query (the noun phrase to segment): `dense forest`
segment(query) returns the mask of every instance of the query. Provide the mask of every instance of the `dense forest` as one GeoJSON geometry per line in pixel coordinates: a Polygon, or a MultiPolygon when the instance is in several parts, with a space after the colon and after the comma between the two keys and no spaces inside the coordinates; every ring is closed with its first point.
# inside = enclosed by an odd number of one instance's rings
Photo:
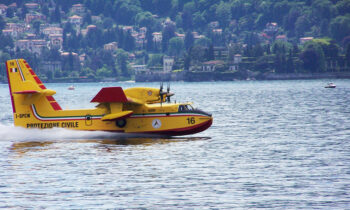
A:
{"type": "MultiPolygon", "coordinates": [[[[45,19],[30,22],[31,33],[36,34],[37,38],[45,39],[39,27],[44,24],[55,24],[63,29],[63,41],[61,49],[45,48],[40,56],[27,50],[22,50],[15,47],[16,39],[25,39],[26,33],[16,38],[0,34],[0,60],[2,69],[5,59],[24,57],[35,67],[39,69],[43,62],[50,61],[62,61],[62,68],[53,72],[41,71],[49,78],[72,77],[85,76],[92,78],[105,76],[109,77],[130,78],[133,74],[131,64],[146,64],[150,68],[162,66],[162,59],[164,55],[175,56],[174,70],[182,69],[187,70],[192,66],[194,70],[204,62],[214,60],[220,60],[225,61],[216,70],[226,72],[234,55],[239,54],[243,57],[241,68],[253,71],[282,73],[305,72],[348,71],[350,64],[350,0],[298,0],[294,1],[258,0],[85,0],[78,1],[63,0],[32,0],[40,5],[39,9],[35,12],[44,15],[45,19]],[[82,23],[79,27],[66,20],[73,15],[72,6],[81,3],[86,10],[82,13],[82,23]],[[137,44],[137,37],[129,30],[125,30],[125,26],[132,26],[135,32],[139,32],[141,28],[146,28],[142,45],[137,44]],[[118,49],[111,51],[104,50],[104,45],[112,42],[118,42],[118,49]],[[159,32],[162,36],[161,42],[157,43],[154,39],[154,32],[159,32]],[[92,25],[96,26],[84,35],[79,31],[92,25]],[[299,42],[302,37],[314,37],[306,43],[299,42]],[[84,55],[83,63],[74,57],[74,54],[84,55]],[[67,56],[63,56],[62,52],[67,52],[67,56]]],[[[29,11],[25,5],[29,1],[20,1],[0,0],[1,4],[8,5],[16,3],[16,8],[8,7],[6,14],[0,17],[0,32],[5,29],[7,23],[23,23],[29,11]]]]}

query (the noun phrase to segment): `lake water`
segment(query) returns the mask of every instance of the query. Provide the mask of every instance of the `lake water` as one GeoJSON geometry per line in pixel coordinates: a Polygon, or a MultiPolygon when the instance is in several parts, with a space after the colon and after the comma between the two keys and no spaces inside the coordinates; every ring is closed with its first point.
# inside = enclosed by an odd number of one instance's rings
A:
{"type": "MultiPolygon", "coordinates": [[[[350,209],[350,80],[333,80],[338,87],[334,89],[325,89],[326,80],[299,80],[297,81],[248,81],[191,83],[177,82],[171,83],[175,101],[193,101],[195,106],[213,114],[214,120],[212,127],[201,133],[185,137],[167,138],[144,136],[133,136],[100,132],[85,132],[56,129],[50,130],[27,130],[13,127],[12,113],[7,85],[0,85],[0,208],[32,209],[47,208],[59,209],[120,208],[173,209],[178,208],[195,209],[220,208],[266,208],[298,209],[303,208],[350,209]]],[[[94,107],[89,102],[102,86],[120,86],[124,88],[139,86],[158,87],[159,83],[113,83],[95,84],[75,84],[76,89],[72,91],[66,90],[71,84],[45,84],[48,88],[56,90],[55,98],[63,108],[68,109],[94,107]]]]}

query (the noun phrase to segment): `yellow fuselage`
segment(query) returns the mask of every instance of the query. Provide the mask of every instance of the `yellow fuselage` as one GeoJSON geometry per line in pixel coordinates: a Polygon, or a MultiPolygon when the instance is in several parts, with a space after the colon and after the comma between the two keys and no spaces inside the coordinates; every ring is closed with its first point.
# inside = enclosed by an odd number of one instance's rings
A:
{"type": "Polygon", "coordinates": [[[171,135],[183,135],[195,133],[205,130],[212,124],[212,119],[211,115],[199,110],[194,109],[188,104],[164,103],[165,99],[161,94],[168,94],[154,88],[130,88],[123,91],[120,87],[108,88],[103,88],[92,101],[99,103],[94,109],[68,110],[62,110],[53,97],[55,91],[46,89],[35,73],[23,59],[6,61],[10,92],[13,107],[14,125],[28,128],[52,128],[56,127],[63,128],[94,131],[100,130],[105,131],[132,133],[149,133],[171,135]]]}

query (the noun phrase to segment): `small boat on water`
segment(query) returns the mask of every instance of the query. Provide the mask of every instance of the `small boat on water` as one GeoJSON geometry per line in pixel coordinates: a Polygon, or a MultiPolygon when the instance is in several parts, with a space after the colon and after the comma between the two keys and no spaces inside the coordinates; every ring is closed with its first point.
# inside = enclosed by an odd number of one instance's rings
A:
{"type": "Polygon", "coordinates": [[[72,85],[68,87],[68,90],[75,90],[75,89],[74,85],[72,85]]]}
{"type": "Polygon", "coordinates": [[[336,85],[335,84],[331,82],[332,83],[328,83],[325,87],[326,88],[336,88],[336,85]]]}

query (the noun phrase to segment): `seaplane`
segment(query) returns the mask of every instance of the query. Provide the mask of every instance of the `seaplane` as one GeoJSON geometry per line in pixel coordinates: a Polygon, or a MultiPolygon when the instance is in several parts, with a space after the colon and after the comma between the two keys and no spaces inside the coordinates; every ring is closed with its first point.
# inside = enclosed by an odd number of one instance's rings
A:
{"type": "Polygon", "coordinates": [[[13,111],[14,125],[26,128],[36,128],[40,129],[53,128],[62,128],[91,131],[104,131],[130,133],[155,134],[171,136],[186,135],[194,134],[208,129],[212,124],[213,119],[212,115],[199,109],[192,108],[192,103],[174,103],[169,99],[175,94],[170,92],[170,85],[165,92],[162,84],[160,88],[140,87],[127,88],[124,91],[122,87],[103,87],[90,102],[98,104],[92,109],[63,110],[53,96],[57,91],[47,89],[45,86],[29,65],[24,59],[13,59],[6,62],[7,75],[13,111]]]}

